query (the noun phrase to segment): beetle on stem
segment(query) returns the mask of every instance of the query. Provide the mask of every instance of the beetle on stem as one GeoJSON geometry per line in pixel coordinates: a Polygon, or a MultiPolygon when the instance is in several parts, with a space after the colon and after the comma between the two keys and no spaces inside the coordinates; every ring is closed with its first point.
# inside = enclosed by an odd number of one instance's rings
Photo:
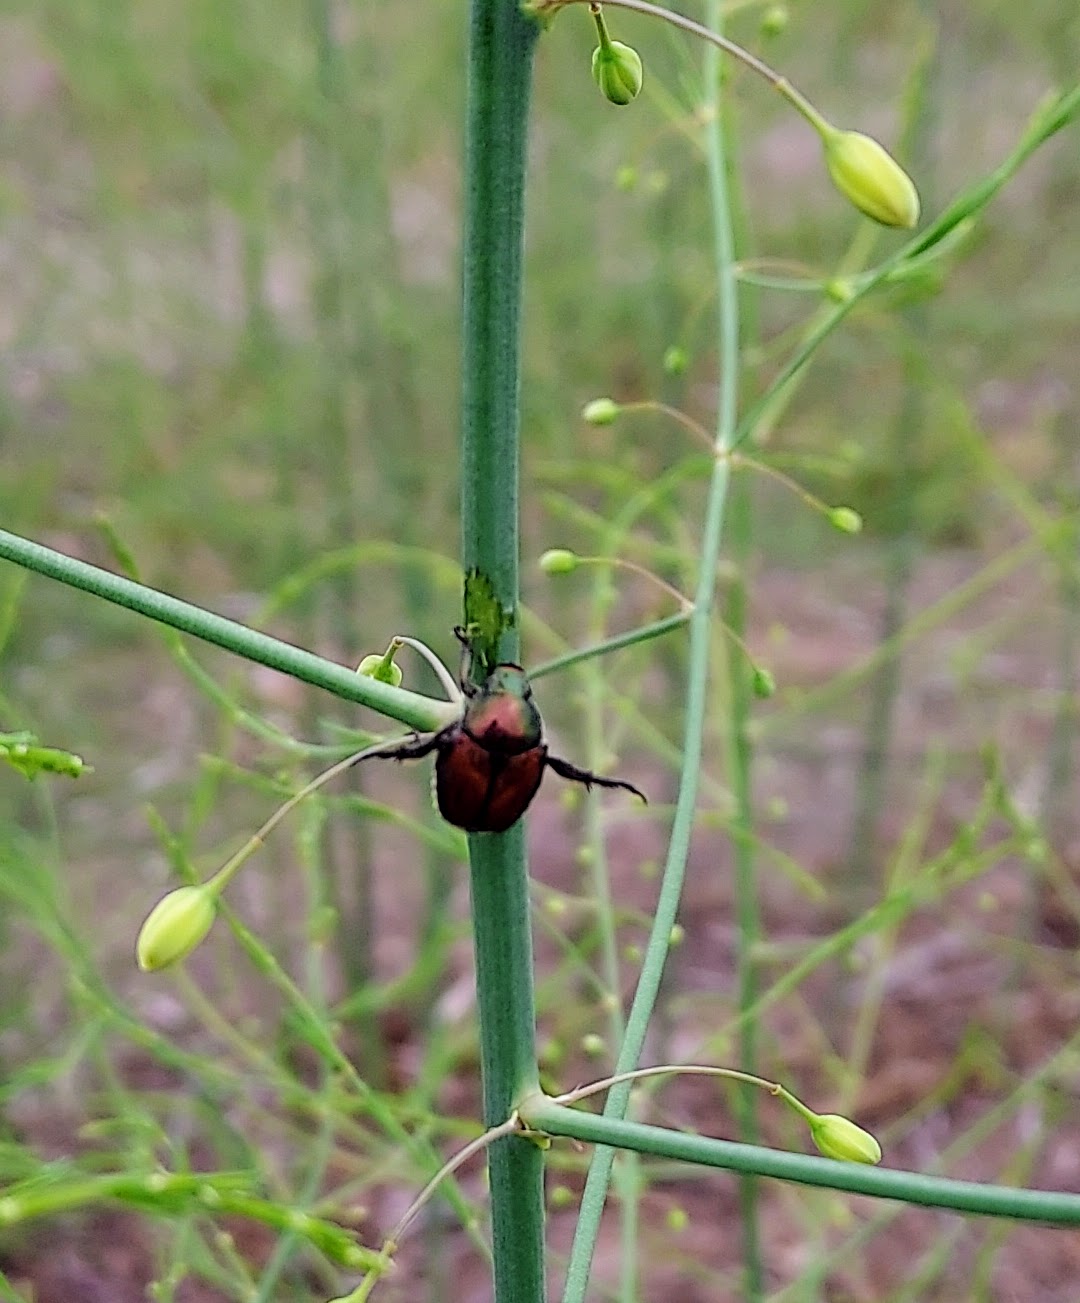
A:
{"type": "MultiPolygon", "coordinates": [[[[435,795],[440,812],[446,821],[469,832],[502,832],[512,826],[525,812],[539,789],[546,768],[563,778],[584,785],[623,789],[646,801],[643,792],[627,781],[602,777],[551,754],[544,739],[542,720],[523,668],[510,662],[497,665],[479,687],[471,682],[463,667],[459,685],[463,706],[461,717],[435,733],[418,735],[370,754],[398,760],[420,758],[435,751],[435,795]]],[[[454,631],[469,655],[463,630],[454,631]]]]}
{"type": "Polygon", "coordinates": [[[467,674],[469,650],[463,630],[455,631],[466,652],[459,683],[455,683],[445,665],[423,644],[402,634],[393,639],[386,656],[375,660],[389,665],[398,646],[410,645],[430,662],[460,715],[438,731],[379,743],[341,759],[292,794],[214,875],[199,887],[186,886],[164,898],[140,932],[139,961],[143,968],[158,968],[184,957],[203,937],[213,921],[217,900],[230,881],[290,811],[340,773],[370,758],[413,759],[435,752],[435,794],[440,812],[448,822],[469,832],[504,832],[520,818],[535,797],[547,767],[566,779],[591,787],[621,788],[646,801],[640,790],[627,781],[601,777],[550,754],[543,736],[542,721],[523,668],[510,662],[496,665],[479,686],[467,674]]]}

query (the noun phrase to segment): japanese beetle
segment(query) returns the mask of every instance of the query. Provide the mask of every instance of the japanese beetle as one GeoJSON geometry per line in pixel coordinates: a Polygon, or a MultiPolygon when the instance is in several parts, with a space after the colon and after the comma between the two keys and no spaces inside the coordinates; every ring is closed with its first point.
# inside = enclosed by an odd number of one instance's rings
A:
{"type": "Polygon", "coordinates": [[[435,795],[441,815],[450,823],[469,832],[502,832],[512,826],[525,812],[538,790],[547,767],[563,778],[585,785],[625,789],[645,801],[644,795],[629,782],[601,777],[550,754],[544,739],[542,721],[524,670],[514,663],[497,664],[479,688],[461,674],[464,708],[461,717],[435,734],[419,735],[378,753],[382,758],[413,759],[435,752],[435,795]]]}

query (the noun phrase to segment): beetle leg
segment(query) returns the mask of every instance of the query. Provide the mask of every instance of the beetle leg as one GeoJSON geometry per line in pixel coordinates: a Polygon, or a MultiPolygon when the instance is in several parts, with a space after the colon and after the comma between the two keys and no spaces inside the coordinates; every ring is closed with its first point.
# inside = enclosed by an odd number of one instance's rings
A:
{"type": "Polygon", "coordinates": [[[443,735],[442,731],[431,733],[415,733],[401,740],[393,739],[365,753],[360,759],[377,758],[386,758],[400,761],[421,758],[429,754],[438,747],[443,735]]]}
{"type": "Polygon", "coordinates": [[[471,698],[477,695],[479,688],[471,679],[473,664],[473,655],[466,628],[459,625],[454,627],[453,632],[462,649],[459,673],[459,682],[461,691],[466,698],[471,698]]]}
{"type": "Polygon", "coordinates": [[[627,781],[602,777],[590,771],[582,769],[565,760],[549,754],[545,758],[545,764],[562,778],[582,784],[588,789],[594,786],[627,790],[647,804],[647,799],[639,789],[627,781]]]}

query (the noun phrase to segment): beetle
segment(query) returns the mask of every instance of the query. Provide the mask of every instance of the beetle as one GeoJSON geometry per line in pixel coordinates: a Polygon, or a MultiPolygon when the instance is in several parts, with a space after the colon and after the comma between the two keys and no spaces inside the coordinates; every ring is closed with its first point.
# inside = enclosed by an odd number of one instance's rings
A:
{"type": "Polygon", "coordinates": [[[546,768],[563,778],[586,786],[625,789],[645,802],[644,793],[627,781],[602,777],[551,754],[545,741],[542,720],[524,669],[510,662],[497,664],[481,685],[473,684],[463,672],[459,681],[464,698],[462,716],[434,734],[420,734],[377,753],[382,758],[405,760],[436,753],[434,791],[441,816],[448,822],[469,832],[503,832],[523,815],[539,790],[546,768]]]}

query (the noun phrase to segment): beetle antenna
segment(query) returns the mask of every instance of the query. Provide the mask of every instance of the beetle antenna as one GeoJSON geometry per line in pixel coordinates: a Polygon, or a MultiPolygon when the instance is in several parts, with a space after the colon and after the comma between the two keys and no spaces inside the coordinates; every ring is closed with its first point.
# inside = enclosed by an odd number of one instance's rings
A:
{"type": "Polygon", "coordinates": [[[545,764],[562,778],[584,785],[587,790],[595,786],[626,790],[638,797],[644,803],[648,803],[644,794],[635,786],[628,781],[603,777],[587,770],[582,769],[565,760],[549,754],[545,758],[545,764]]]}

